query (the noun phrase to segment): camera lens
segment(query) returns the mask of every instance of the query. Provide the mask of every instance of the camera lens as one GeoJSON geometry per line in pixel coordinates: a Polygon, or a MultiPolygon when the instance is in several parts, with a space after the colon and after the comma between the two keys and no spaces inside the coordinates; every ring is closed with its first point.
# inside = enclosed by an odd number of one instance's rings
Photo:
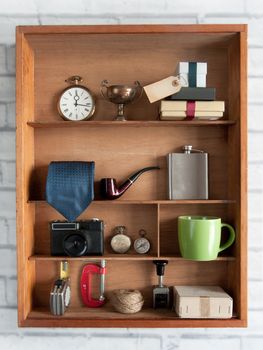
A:
{"type": "Polygon", "coordinates": [[[79,234],[72,234],[68,236],[67,236],[64,241],[64,250],[67,255],[72,256],[81,256],[86,252],[87,246],[87,242],[85,238],[79,234]]]}

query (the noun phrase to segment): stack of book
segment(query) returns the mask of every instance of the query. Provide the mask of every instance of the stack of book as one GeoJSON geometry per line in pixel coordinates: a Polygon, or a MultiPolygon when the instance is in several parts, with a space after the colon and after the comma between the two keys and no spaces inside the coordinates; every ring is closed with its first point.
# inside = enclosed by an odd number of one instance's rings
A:
{"type": "Polygon", "coordinates": [[[164,100],[161,101],[160,114],[160,119],[165,120],[182,120],[184,119],[215,120],[223,117],[224,107],[224,101],[168,101],[164,100]]]}
{"type": "Polygon", "coordinates": [[[160,110],[160,120],[190,120],[194,119],[203,120],[214,120],[222,118],[224,113],[225,107],[224,101],[216,101],[216,88],[206,88],[206,82],[207,64],[203,62],[179,62],[176,71],[180,78],[181,87],[180,91],[172,95],[161,101],[160,110]]]}

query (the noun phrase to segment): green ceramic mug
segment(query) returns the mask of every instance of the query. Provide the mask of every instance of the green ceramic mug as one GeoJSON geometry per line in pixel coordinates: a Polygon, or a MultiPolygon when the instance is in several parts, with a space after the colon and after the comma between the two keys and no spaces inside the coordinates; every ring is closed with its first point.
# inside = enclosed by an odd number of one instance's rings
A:
{"type": "Polygon", "coordinates": [[[221,223],[221,219],[217,217],[207,216],[178,216],[178,234],[180,251],[183,258],[192,260],[203,261],[207,261],[216,259],[219,253],[232,245],[235,239],[235,232],[232,226],[225,223],[221,223]],[[226,243],[220,245],[221,239],[221,231],[222,227],[227,227],[229,231],[229,237],[226,243]]]}

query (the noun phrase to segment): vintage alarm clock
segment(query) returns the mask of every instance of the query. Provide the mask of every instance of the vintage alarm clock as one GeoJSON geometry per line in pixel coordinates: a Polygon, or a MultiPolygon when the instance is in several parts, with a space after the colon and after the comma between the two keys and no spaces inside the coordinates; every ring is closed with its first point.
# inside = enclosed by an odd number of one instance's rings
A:
{"type": "Polygon", "coordinates": [[[72,76],[65,81],[72,85],[63,90],[59,98],[57,106],[59,114],[61,115],[63,119],[71,121],[80,121],[85,120],[91,118],[94,113],[95,109],[95,102],[93,97],[89,89],[84,86],[78,84],[82,82],[82,78],[79,76],[72,76]]]}
{"type": "Polygon", "coordinates": [[[151,246],[149,240],[146,238],[145,237],[147,233],[146,232],[144,229],[141,229],[139,232],[140,238],[136,239],[134,242],[134,247],[135,251],[139,254],[145,254],[149,251],[151,246]]]}
{"type": "Polygon", "coordinates": [[[125,226],[116,226],[114,230],[115,234],[111,240],[111,246],[114,252],[117,253],[121,254],[125,253],[130,249],[131,245],[131,238],[126,234],[126,230],[127,231],[125,226]]]}

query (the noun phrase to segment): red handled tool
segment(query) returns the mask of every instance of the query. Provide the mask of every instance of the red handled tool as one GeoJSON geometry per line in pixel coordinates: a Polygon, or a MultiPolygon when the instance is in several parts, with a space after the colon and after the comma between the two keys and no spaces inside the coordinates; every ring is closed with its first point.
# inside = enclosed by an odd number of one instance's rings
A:
{"type": "Polygon", "coordinates": [[[101,260],[101,262],[100,266],[96,264],[89,264],[85,265],[82,271],[80,284],[81,290],[82,299],[85,305],[92,308],[101,307],[105,302],[104,290],[105,280],[105,275],[106,271],[105,264],[105,260],[101,260]],[[92,275],[94,274],[99,274],[100,276],[100,292],[99,299],[96,299],[92,298],[92,275]]]}

